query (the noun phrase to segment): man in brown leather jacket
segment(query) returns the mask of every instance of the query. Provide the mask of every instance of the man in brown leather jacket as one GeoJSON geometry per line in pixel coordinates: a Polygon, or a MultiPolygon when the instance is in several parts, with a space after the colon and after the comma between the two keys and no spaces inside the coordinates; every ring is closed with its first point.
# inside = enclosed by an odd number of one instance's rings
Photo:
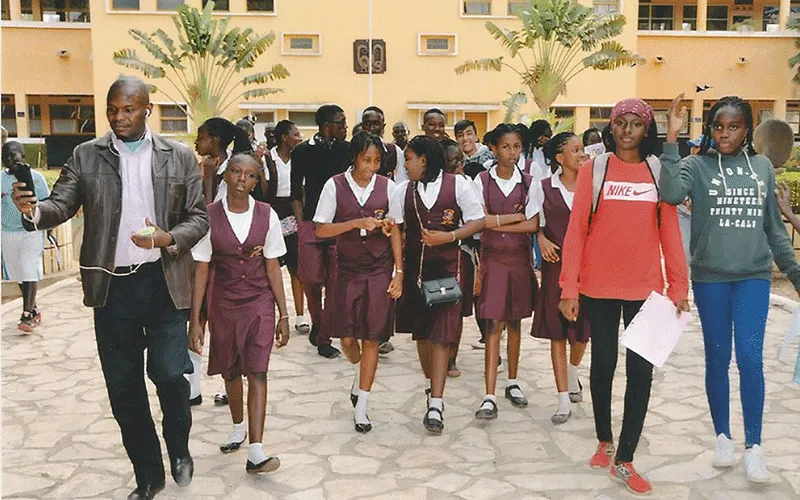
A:
{"type": "Polygon", "coordinates": [[[190,250],[208,230],[208,219],[202,194],[200,171],[190,148],[152,133],[145,123],[152,109],[147,86],[138,78],[122,77],[113,83],[107,94],[107,116],[112,132],[76,147],[47,200],[37,203],[31,192],[20,191],[22,184],[15,184],[13,200],[22,213],[27,228],[49,229],[67,221],[83,206],[85,220],[80,259],[85,305],[94,308],[96,342],[113,413],[120,427],[123,444],[134,467],[137,485],[128,500],[150,499],[166,485],[159,441],[151,414],[144,378],[144,351],[147,347],[147,374],[157,387],[163,418],[163,433],[170,459],[173,479],[181,486],[190,484],[194,465],[187,446],[191,421],[188,383],[182,374],[192,371],[187,349],[186,325],[190,306],[193,266],[190,250]]]}

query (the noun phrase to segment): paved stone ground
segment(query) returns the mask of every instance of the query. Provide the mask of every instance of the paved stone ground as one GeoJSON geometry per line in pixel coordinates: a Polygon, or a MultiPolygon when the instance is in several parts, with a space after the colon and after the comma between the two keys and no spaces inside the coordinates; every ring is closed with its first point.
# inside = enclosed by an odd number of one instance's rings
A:
{"type": "MultiPolygon", "coordinates": [[[[595,446],[590,400],[577,406],[569,423],[556,428],[549,421],[556,400],[547,343],[524,336],[521,381],[531,404],[524,410],[515,409],[501,397],[499,419],[483,426],[472,418],[483,394],[482,372],[483,354],[468,347],[479,335],[471,319],[465,331],[459,364],[464,376],[447,381],[445,431],[441,437],[428,436],[420,423],[424,409],[423,385],[413,344],[405,335],[394,339],[395,351],[381,360],[369,410],[375,429],[365,436],[354,433],[348,394],[353,370],[343,358],[331,361],[318,357],[305,338],[295,335],[287,348],[276,352],[272,359],[265,449],[280,456],[283,466],[275,473],[255,478],[244,473],[246,450],[223,456],[218,449],[230,429],[228,409],[213,406],[211,399],[221,385],[219,378],[203,377],[204,405],[195,408],[190,447],[197,465],[192,485],[181,490],[170,479],[160,498],[222,499],[227,498],[307,500],[364,498],[377,499],[607,499],[632,497],[603,472],[591,470],[586,464],[595,446]]],[[[56,499],[92,498],[123,499],[134,486],[131,467],[122,450],[119,433],[109,407],[95,347],[90,310],[82,307],[79,284],[72,278],[41,297],[46,324],[27,337],[14,329],[21,310],[17,304],[4,306],[2,341],[2,476],[4,497],[56,499]]],[[[737,466],[723,473],[710,467],[714,439],[703,386],[703,354],[698,322],[694,320],[666,367],[656,370],[650,410],[636,457],[637,469],[653,481],[655,499],[787,499],[800,497],[800,388],[790,384],[791,365],[778,360],[777,351],[791,315],[782,308],[771,308],[765,351],[767,394],[763,441],[774,480],[761,488],[749,485],[744,476],[739,448],[737,466]]],[[[743,436],[736,370],[732,370],[732,427],[739,444],[743,436]]],[[[619,430],[624,384],[623,362],[619,364],[613,405],[615,429],[619,430]]],[[[160,418],[154,391],[150,385],[153,414],[160,418]]],[[[588,361],[583,370],[584,386],[588,377],[588,361]]]]}

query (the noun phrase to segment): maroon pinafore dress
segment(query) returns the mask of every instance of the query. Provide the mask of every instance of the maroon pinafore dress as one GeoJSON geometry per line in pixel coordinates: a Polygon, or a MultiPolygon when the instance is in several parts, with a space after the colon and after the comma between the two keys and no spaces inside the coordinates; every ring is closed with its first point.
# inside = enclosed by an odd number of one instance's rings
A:
{"type": "MultiPolygon", "coordinates": [[[[390,298],[387,292],[391,279],[394,264],[390,241],[379,228],[362,237],[360,230],[355,229],[341,235],[336,238],[337,260],[337,274],[331,285],[327,307],[336,317],[330,323],[332,338],[350,337],[362,340],[376,340],[389,338],[393,334],[394,318],[394,300],[390,298]]],[[[390,209],[387,189],[388,179],[379,175],[375,177],[375,187],[364,205],[360,206],[343,173],[333,177],[336,188],[336,211],[333,222],[337,223],[365,217],[384,218],[390,209]]]]}
{"type": "Polygon", "coordinates": [[[270,205],[255,201],[252,223],[246,240],[242,243],[237,238],[225,213],[222,203],[218,201],[208,206],[210,224],[212,252],[208,297],[210,344],[208,375],[222,374],[226,381],[242,375],[267,371],[275,330],[275,301],[266,273],[266,265],[262,250],[269,227],[270,217],[270,205]]]}
{"type": "MultiPolygon", "coordinates": [[[[522,233],[510,233],[488,230],[481,233],[481,269],[482,287],[478,305],[479,316],[486,319],[505,321],[520,320],[531,316],[538,287],[532,261],[531,248],[531,235],[522,233]]],[[[487,171],[479,174],[483,187],[483,193],[487,214],[498,215],[524,213],[528,197],[527,187],[533,182],[531,175],[522,173],[523,182],[517,184],[507,198],[495,181],[487,171]]]]}
{"type": "MultiPolygon", "coordinates": [[[[430,210],[425,206],[416,189],[416,183],[409,181],[405,196],[404,218],[406,230],[404,254],[404,276],[403,295],[397,302],[396,329],[397,333],[411,333],[413,340],[422,340],[442,344],[453,344],[458,341],[461,324],[462,303],[427,307],[423,302],[418,284],[419,267],[422,247],[421,238],[421,231],[414,205],[415,196],[420,217],[427,230],[453,231],[458,228],[462,217],[462,213],[456,199],[456,177],[451,174],[443,174],[442,184],[437,201],[430,210]]],[[[458,256],[461,251],[457,242],[425,248],[422,275],[422,281],[457,275],[458,256]]],[[[463,278],[461,284],[463,290],[463,278]]]]}
{"type": "MultiPolygon", "coordinates": [[[[536,303],[532,333],[533,337],[555,340],[568,340],[572,342],[588,342],[590,337],[590,328],[584,312],[584,308],[580,308],[577,322],[569,322],[561,314],[558,307],[561,299],[561,289],[559,285],[559,278],[562,266],[562,262],[552,263],[543,260],[541,269],[542,275],[542,285],[536,303]]],[[[549,240],[561,248],[567,231],[571,211],[558,188],[553,188],[551,178],[541,180],[544,196],[543,211],[545,216],[546,224],[542,229],[543,235],[549,240]]]]}

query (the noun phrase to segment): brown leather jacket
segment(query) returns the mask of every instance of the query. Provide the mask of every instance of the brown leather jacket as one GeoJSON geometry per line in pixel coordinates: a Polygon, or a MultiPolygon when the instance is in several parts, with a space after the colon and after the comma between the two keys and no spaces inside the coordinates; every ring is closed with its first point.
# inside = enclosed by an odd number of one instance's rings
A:
{"type": "MultiPolygon", "coordinates": [[[[94,266],[114,270],[116,241],[120,220],[122,192],[118,155],[112,150],[111,136],[109,132],[103,137],[78,145],[62,171],[48,199],[39,203],[41,214],[39,229],[51,228],[70,220],[82,205],[85,219],[80,259],[81,266],[94,266]]],[[[155,224],[172,234],[175,244],[170,250],[162,249],[160,258],[170,295],[177,309],[190,309],[194,265],[190,250],[207,233],[209,226],[202,190],[200,170],[193,152],[184,145],[152,133],[153,149],[153,182],[156,216],[155,224]]],[[[105,305],[111,276],[103,271],[81,269],[85,306],[100,307],[105,305]]]]}

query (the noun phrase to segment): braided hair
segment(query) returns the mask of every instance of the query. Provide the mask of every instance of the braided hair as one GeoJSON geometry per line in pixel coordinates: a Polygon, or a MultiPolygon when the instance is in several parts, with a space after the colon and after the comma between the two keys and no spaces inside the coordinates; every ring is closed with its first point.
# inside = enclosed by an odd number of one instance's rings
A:
{"type": "Polygon", "coordinates": [[[252,152],[252,147],[247,132],[224,118],[215,117],[207,120],[199,127],[198,131],[203,130],[210,136],[219,138],[219,149],[226,150],[233,141],[232,156],[242,153],[247,153],[252,152]]]}
{"type": "Polygon", "coordinates": [[[557,154],[562,153],[565,145],[571,138],[575,137],[575,134],[571,132],[561,132],[550,139],[543,148],[543,153],[552,173],[554,173],[561,166],[556,158],[557,154]]]}
{"type": "Polygon", "coordinates": [[[752,156],[757,154],[754,148],[753,143],[754,124],[753,111],[751,105],[737,96],[725,96],[714,105],[709,112],[707,121],[704,125],[704,135],[700,146],[700,150],[699,154],[706,154],[711,147],[712,141],[711,134],[714,120],[718,112],[725,107],[732,107],[742,113],[745,119],[747,130],[745,145],[747,149],[747,153],[752,156]]]}

